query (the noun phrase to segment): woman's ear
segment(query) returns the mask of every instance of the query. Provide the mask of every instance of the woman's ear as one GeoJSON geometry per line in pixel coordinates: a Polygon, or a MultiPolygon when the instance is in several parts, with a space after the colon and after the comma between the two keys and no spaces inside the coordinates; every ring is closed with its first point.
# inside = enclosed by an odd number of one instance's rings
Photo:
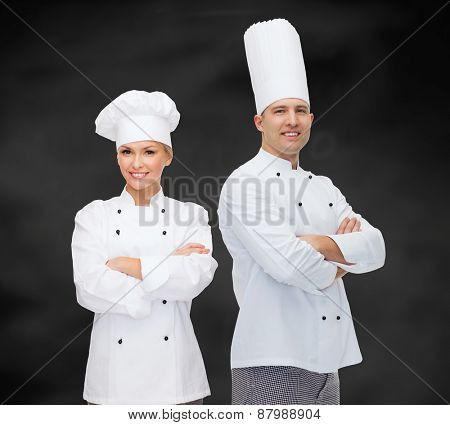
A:
{"type": "Polygon", "coordinates": [[[173,154],[169,153],[167,153],[168,158],[166,159],[165,166],[169,166],[171,163],[173,159],[173,154]]]}

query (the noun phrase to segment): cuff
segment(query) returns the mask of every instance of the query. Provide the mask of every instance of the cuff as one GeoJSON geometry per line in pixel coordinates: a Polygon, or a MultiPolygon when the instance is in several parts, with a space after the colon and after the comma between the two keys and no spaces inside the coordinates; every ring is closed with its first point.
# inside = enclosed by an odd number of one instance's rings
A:
{"type": "Polygon", "coordinates": [[[321,281],[320,285],[317,285],[319,290],[321,291],[332,285],[336,279],[337,267],[337,265],[332,262],[328,261],[325,260],[326,268],[326,274],[321,281]]]}
{"type": "Polygon", "coordinates": [[[358,253],[362,250],[357,248],[361,241],[360,234],[356,232],[354,233],[327,235],[326,236],[332,239],[337,244],[341,251],[345,260],[350,263],[355,263],[355,265],[363,260],[358,253]]]}
{"type": "Polygon", "coordinates": [[[143,279],[141,283],[142,288],[145,292],[149,292],[153,291],[157,289],[165,283],[169,278],[169,257],[160,255],[153,256],[145,256],[140,258],[141,264],[141,271],[143,279]]]}

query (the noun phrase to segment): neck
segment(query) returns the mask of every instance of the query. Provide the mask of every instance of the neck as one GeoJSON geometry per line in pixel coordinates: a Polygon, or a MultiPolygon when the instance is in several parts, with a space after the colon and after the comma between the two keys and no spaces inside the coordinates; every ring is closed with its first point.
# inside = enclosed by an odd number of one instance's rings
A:
{"type": "Polygon", "coordinates": [[[292,168],[293,169],[297,169],[297,168],[299,161],[299,152],[295,153],[292,154],[277,150],[270,145],[264,142],[264,140],[263,140],[261,148],[267,152],[282,159],[286,160],[290,162],[291,162],[292,168]]]}
{"type": "Polygon", "coordinates": [[[148,206],[152,197],[157,193],[158,193],[161,187],[159,181],[150,186],[143,189],[137,190],[127,184],[126,186],[126,190],[133,198],[136,206],[148,206]]]}

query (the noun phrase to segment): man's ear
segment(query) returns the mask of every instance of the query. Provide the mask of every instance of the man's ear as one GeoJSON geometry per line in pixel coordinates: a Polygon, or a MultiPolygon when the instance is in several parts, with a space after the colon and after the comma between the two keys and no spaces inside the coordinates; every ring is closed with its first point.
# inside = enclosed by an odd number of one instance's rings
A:
{"type": "Polygon", "coordinates": [[[255,115],[254,118],[254,123],[259,132],[263,132],[263,119],[261,115],[255,115]]]}
{"type": "Polygon", "coordinates": [[[314,113],[310,112],[311,118],[311,125],[313,123],[315,116],[314,118],[314,113]]]}

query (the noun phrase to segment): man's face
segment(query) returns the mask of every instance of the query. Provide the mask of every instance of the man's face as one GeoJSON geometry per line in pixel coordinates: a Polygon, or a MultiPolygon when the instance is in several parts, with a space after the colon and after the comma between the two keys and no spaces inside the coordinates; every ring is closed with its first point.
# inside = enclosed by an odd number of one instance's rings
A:
{"type": "Polygon", "coordinates": [[[301,149],[307,144],[310,136],[310,130],[314,117],[313,113],[310,113],[308,104],[304,101],[300,99],[290,98],[286,98],[273,103],[267,107],[261,115],[255,115],[254,120],[256,126],[263,136],[263,146],[270,152],[276,154],[282,153],[288,155],[298,154],[301,149]]]}

